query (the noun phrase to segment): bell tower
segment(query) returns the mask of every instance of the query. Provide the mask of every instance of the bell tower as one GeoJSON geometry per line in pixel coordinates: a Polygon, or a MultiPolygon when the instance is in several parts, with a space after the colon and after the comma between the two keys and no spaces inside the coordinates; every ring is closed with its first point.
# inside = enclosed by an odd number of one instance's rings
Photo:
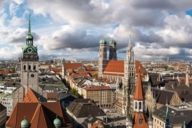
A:
{"type": "Polygon", "coordinates": [[[28,88],[31,88],[37,92],[41,91],[39,89],[38,70],[39,72],[39,60],[37,47],[33,45],[33,36],[31,32],[31,27],[30,16],[29,19],[28,32],[26,38],[26,43],[25,45],[22,49],[22,57],[20,58],[21,68],[21,84],[25,89],[25,93],[26,93],[28,88]]]}
{"type": "Polygon", "coordinates": [[[104,40],[100,40],[99,45],[100,43],[99,48],[99,54],[98,69],[98,77],[102,77],[103,76],[103,72],[105,67],[107,63],[107,42],[104,40]]]}
{"type": "Polygon", "coordinates": [[[115,40],[111,40],[109,46],[109,60],[117,60],[117,57],[116,48],[117,50],[116,45],[116,41],[115,40]]]}

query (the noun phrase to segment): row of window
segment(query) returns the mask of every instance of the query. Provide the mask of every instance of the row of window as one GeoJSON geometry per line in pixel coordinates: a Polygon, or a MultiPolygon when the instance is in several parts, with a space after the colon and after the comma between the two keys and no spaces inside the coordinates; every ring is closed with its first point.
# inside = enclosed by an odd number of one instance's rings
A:
{"type": "Polygon", "coordinates": [[[135,102],[135,109],[139,108],[138,109],[140,110],[141,108],[141,104],[143,103],[139,102],[139,105],[137,104],[138,102],[135,102]]]}
{"type": "MultiPolygon", "coordinates": [[[[164,123],[159,120],[155,118],[154,119],[155,124],[156,124],[162,127],[164,126],[164,123]]],[[[159,127],[157,126],[156,126],[157,128],[159,127]]]]}
{"type": "MultiPolygon", "coordinates": [[[[33,69],[31,65],[28,65],[28,70],[32,70],[32,68],[35,72],[36,68],[36,65],[33,66],[33,69]]],[[[25,64],[23,67],[24,72],[26,69],[27,71],[27,66],[25,64]]]]}

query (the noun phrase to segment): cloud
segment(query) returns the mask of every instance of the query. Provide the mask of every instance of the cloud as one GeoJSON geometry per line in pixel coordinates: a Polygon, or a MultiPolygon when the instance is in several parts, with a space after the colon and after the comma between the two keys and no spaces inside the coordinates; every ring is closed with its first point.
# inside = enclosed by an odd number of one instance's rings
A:
{"type": "Polygon", "coordinates": [[[176,0],[168,0],[170,1],[164,0],[160,0],[156,1],[150,0],[141,0],[143,1],[137,0],[132,0],[130,1],[133,6],[138,9],[144,9],[155,10],[175,12],[177,13],[178,11],[187,10],[185,9],[190,9],[192,4],[192,1],[188,0],[182,0],[184,1],[176,0]]]}
{"type": "MultiPolygon", "coordinates": [[[[12,30],[8,28],[2,28],[0,31],[0,42],[7,43],[5,42],[13,43],[17,43],[24,44],[25,42],[25,38],[27,34],[27,29],[22,28],[18,28],[14,30],[12,30]]],[[[39,37],[36,33],[32,33],[35,41],[39,39],[39,37]]]]}
{"type": "Polygon", "coordinates": [[[33,10],[35,14],[50,15],[54,21],[59,22],[67,21],[68,22],[71,24],[77,24],[82,23],[80,24],[89,23],[96,23],[96,24],[101,22],[108,18],[108,15],[104,15],[107,13],[107,9],[105,4],[103,3],[99,3],[92,0],[85,0],[81,1],[77,0],[69,0],[71,1],[66,0],[50,1],[44,0],[38,1],[40,0],[29,0],[28,2],[29,8],[31,8],[33,10]],[[98,6],[101,5],[103,6],[98,6]]]}
{"type": "Polygon", "coordinates": [[[12,46],[14,45],[10,45],[6,46],[0,47],[0,53],[1,59],[7,60],[11,59],[18,60],[19,56],[21,56],[21,50],[20,46],[16,45],[12,46]]]}
{"type": "Polygon", "coordinates": [[[99,35],[95,36],[96,35],[91,35],[85,30],[81,28],[77,28],[69,26],[63,26],[61,29],[56,31],[51,34],[51,39],[49,35],[48,37],[46,36],[42,37],[39,42],[45,42],[47,43],[43,43],[43,48],[49,50],[62,49],[66,48],[77,49],[88,49],[93,47],[97,47],[98,45],[99,35]]]}
{"type": "Polygon", "coordinates": [[[165,21],[165,24],[163,28],[157,31],[157,34],[161,37],[162,37],[164,42],[163,42],[162,46],[168,47],[168,46],[185,47],[183,48],[188,47],[192,48],[192,44],[191,46],[192,40],[192,17],[187,15],[171,15],[167,17],[166,17],[164,21],[165,21]]]}
{"type": "Polygon", "coordinates": [[[135,45],[136,55],[140,57],[149,58],[156,55],[165,56],[191,56],[190,52],[186,52],[186,49],[190,50],[192,37],[192,17],[184,13],[192,7],[192,0],[183,0],[182,2],[179,0],[172,0],[168,1],[164,0],[155,1],[151,0],[129,0],[127,1],[117,0],[59,0],[55,1],[47,0],[11,0],[4,4],[0,0],[0,3],[3,7],[0,12],[0,45],[5,45],[6,43],[14,45],[19,45],[25,42],[26,30],[26,18],[29,12],[32,14],[32,22],[34,26],[33,31],[34,31],[35,43],[38,45],[40,53],[44,56],[48,55],[53,57],[60,56],[70,56],[62,53],[67,51],[74,57],[80,51],[84,56],[88,52],[92,53],[98,51],[98,41],[102,38],[109,40],[114,38],[117,42],[119,51],[124,50],[128,43],[129,37],[129,33],[131,33],[131,40],[135,45]],[[56,27],[56,29],[50,29],[56,27]]]}

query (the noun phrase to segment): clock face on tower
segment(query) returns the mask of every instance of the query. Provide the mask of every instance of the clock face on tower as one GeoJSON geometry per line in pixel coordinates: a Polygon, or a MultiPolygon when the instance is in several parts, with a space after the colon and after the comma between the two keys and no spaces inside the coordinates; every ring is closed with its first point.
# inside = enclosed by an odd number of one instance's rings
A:
{"type": "Polygon", "coordinates": [[[32,48],[28,48],[27,51],[28,53],[32,53],[33,52],[32,48]]]}

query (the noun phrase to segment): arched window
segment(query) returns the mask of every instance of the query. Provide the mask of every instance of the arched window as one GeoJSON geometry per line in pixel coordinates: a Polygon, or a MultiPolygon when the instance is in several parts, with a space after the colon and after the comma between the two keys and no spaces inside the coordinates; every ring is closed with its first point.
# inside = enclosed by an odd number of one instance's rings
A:
{"type": "Polygon", "coordinates": [[[31,65],[28,65],[28,70],[31,70],[31,65]]]}
{"type": "Polygon", "coordinates": [[[24,72],[26,69],[26,65],[23,66],[24,72]]]}
{"type": "Polygon", "coordinates": [[[137,109],[137,102],[135,102],[135,109],[137,109]]]}
{"type": "Polygon", "coordinates": [[[139,111],[141,108],[141,102],[139,102],[139,111]]]}
{"type": "Polygon", "coordinates": [[[34,64],[33,68],[34,72],[36,70],[36,66],[34,64]]]}

